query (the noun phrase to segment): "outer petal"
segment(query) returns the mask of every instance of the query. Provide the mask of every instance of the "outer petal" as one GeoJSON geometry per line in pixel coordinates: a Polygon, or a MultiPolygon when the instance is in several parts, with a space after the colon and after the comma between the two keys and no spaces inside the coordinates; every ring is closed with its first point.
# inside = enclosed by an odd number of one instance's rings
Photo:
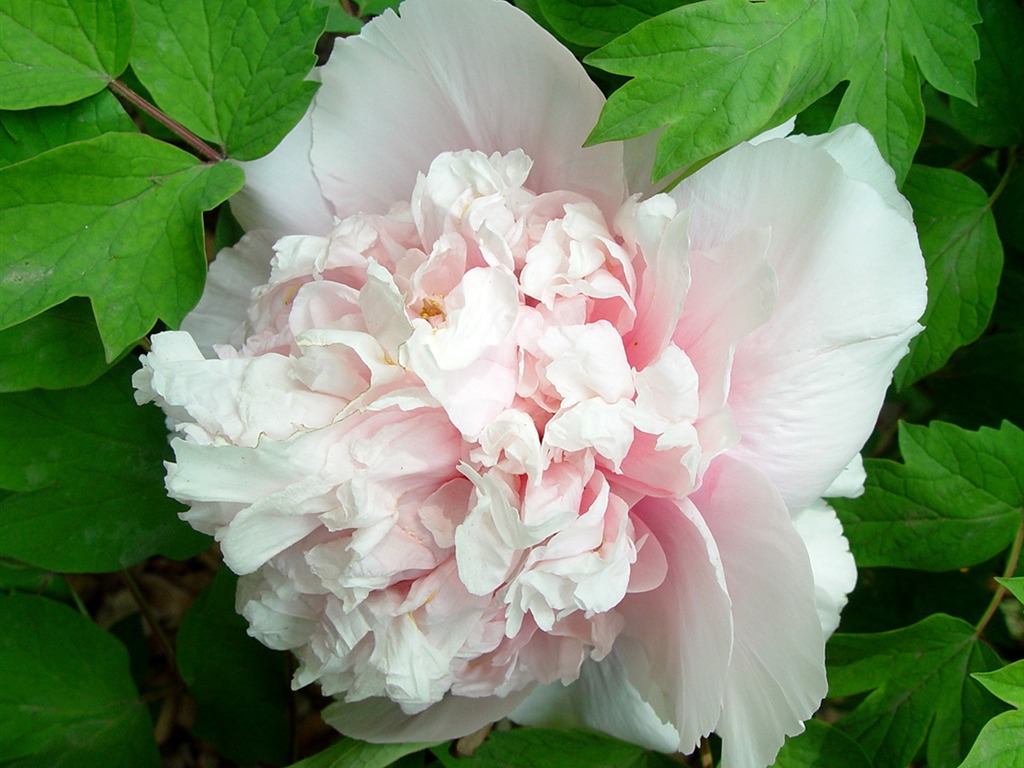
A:
{"type": "MultiPolygon", "coordinates": [[[[711,731],[719,717],[732,644],[733,628],[720,555],[712,535],[691,503],[648,498],[636,504],[631,513],[647,527],[666,555],[668,569],[663,584],[652,591],[628,595],[617,609],[627,621],[623,637],[616,644],[618,656],[640,698],[649,704],[659,720],[672,724],[680,734],[674,749],[691,752],[701,737],[711,731]]],[[[634,732],[620,732],[625,739],[645,738],[645,728],[634,732]]],[[[632,693],[611,690],[605,695],[632,698],[632,693]]]]}
{"type": "Polygon", "coordinates": [[[244,328],[253,289],[266,283],[270,274],[270,263],[273,256],[274,234],[265,230],[250,231],[235,246],[221,250],[210,267],[202,297],[199,303],[186,317],[181,324],[181,330],[190,333],[205,356],[212,357],[214,344],[240,344],[244,339],[244,328]]]}
{"type": "MultiPolygon", "coordinates": [[[[684,205],[691,205],[691,249],[709,250],[741,229],[770,228],[771,238],[766,257],[778,277],[778,301],[770,320],[742,340],[735,353],[729,401],[743,440],[733,453],[764,470],[792,509],[800,509],[818,498],[856,454],[871,430],[896,363],[905,352],[910,338],[921,329],[916,322],[926,305],[925,272],[915,231],[902,208],[890,202],[897,193],[880,194],[875,186],[852,178],[829,152],[787,140],[771,140],[756,146],[742,144],[682,183],[672,194],[684,205]]],[[[862,145],[865,163],[873,164],[878,154],[862,145]]],[[[708,291],[694,279],[691,295],[708,291]]]]}
{"type": "Polygon", "coordinates": [[[772,763],[786,736],[803,732],[803,722],[814,713],[827,690],[824,663],[824,639],[815,606],[812,571],[806,549],[793,526],[783,500],[760,472],[748,465],[724,455],[711,464],[700,490],[691,497],[707,522],[720,551],[733,610],[734,644],[725,686],[721,718],[714,729],[723,739],[723,768],[759,768],[772,763]]]}
{"type": "Polygon", "coordinates": [[[525,690],[502,697],[471,698],[448,695],[442,701],[415,715],[407,715],[392,701],[380,697],[351,703],[337,702],[329,706],[322,712],[324,720],[345,735],[373,743],[394,743],[426,741],[444,741],[462,737],[504,717],[524,700],[529,691],[525,690]]]}
{"type": "Polygon", "coordinates": [[[568,687],[559,682],[537,687],[508,717],[523,725],[567,728],[588,727],[661,752],[675,752],[679,744],[679,735],[673,726],[662,721],[651,705],[644,701],[629,679],[625,667],[614,651],[599,662],[587,661],[581,666],[579,679],[568,687]]]}
{"type": "Polygon", "coordinates": [[[856,565],[840,523],[833,509],[823,501],[819,501],[793,516],[793,523],[808,551],[814,578],[816,606],[825,636],[830,636],[838,627],[840,613],[847,603],[847,595],[854,589],[857,579],[856,565]]]}
{"type": "MultiPolygon", "coordinates": [[[[296,234],[328,235],[333,225],[333,210],[326,199],[314,174],[311,156],[312,142],[312,113],[316,106],[315,100],[307,113],[274,150],[264,157],[251,162],[239,163],[246,175],[245,187],[231,201],[232,212],[245,230],[260,228],[270,230],[276,239],[282,236],[296,234]]],[[[316,70],[310,76],[316,78],[316,70]]]]}
{"type": "Polygon", "coordinates": [[[366,26],[359,36],[339,40],[328,63],[320,70],[323,84],[313,107],[313,164],[325,195],[342,217],[360,211],[383,213],[397,200],[409,200],[418,172],[426,172],[432,160],[443,151],[469,149],[492,153],[522,149],[535,162],[527,184],[536,193],[567,188],[590,196],[612,214],[624,197],[621,145],[581,148],[603,105],[604,98],[572,55],[520,10],[496,0],[408,0],[401,6],[401,20],[389,11],[366,26]]]}
{"type": "Polygon", "coordinates": [[[548,686],[540,688],[511,716],[523,724],[557,726],[580,725],[600,730],[662,752],[693,751],[701,736],[708,734],[719,720],[732,643],[730,605],[718,550],[706,525],[690,503],[647,498],[631,510],[656,539],[666,555],[668,570],[662,585],[648,592],[629,594],[616,609],[625,619],[626,630],[617,640],[612,654],[599,662],[583,665],[580,680],[561,691],[548,686]]]}

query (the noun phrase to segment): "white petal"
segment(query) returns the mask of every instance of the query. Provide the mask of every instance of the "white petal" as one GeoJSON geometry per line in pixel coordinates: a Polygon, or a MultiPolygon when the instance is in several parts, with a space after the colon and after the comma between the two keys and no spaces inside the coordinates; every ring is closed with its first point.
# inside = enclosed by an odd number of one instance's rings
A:
{"type": "Polygon", "coordinates": [[[634,404],[626,399],[610,404],[597,396],[583,401],[561,411],[546,424],[542,447],[549,449],[555,448],[570,451],[579,451],[591,448],[608,460],[618,469],[633,443],[634,434],[633,423],[631,418],[634,404]]]}
{"type": "Polygon", "coordinates": [[[690,283],[688,260],[689,241],[688,230],[689,212],[679,213],[675,201],[667,195],[658,195],[633,207],[631,203],[625,204],[615,224],[630,245],[635,243],[644,254],[644,272],[640,275],[636,304],[637,316],[633,329],[623,339],[631,365],[638,370],[647,367],[660,353],[675,331],[690,283]],[[635,218],[628,215],[635,210],[635,218]]]}
{"type": "Polygon", "coordinates": [[[847,595],[854,589],[857,579],[856,565],[840,523],[833,509],[823,501],[819,501],[793,516],[793,524],[808,550],[814,579],[817,611],[826,637],[830,636],[838,627],[840,613],[847,603],[847,595]]]}
{"type": "Polygon", "coordinates": [[[614,651],[599,662],[587,661],[581,666],[579,679],[567,687],[558,682],[538,687],[509,715],[510,719],[524,725],[566,728],[591,728],[654,750],[670,753],[678,749],[679,735],[671,724],[663,722],[631,683],[622,664],[614,651]]]}
{"type": "Polygon", "coordinates": [[[863,462],[862,455],[858,452],[825,492],[823,496],[827,498],[843,497],[848,498],[857,498],[863,495],[866,478],[866,472],[863,462]]]}
{"type": "MultiPolygon", "coordinates": [[[[312,113],[316,106],[316,99],[303,118],[271,153],[254,161],[239,163],[246,175],[245,187],[231,200],[232,212],[244,230],[267,229],[274,233],[274,239],[287,235],[298,234],[326,235],[330,233],[334,216],[333,209],[325,198],[314,174],[311,157],[312,141],[312,113]]],[[[317,78],[314,70],[309,79],[317,78]]]]}
{"type": "Polygon", "coordinates": [[[822,148],[838,161],[846,174],[873,187],[891,207],[908,221],[912,220],[912,210],[907,200],[898,192],[895,182],[895,173],[878,152],[875,142],[869,131],[859,124],[850,124],[838,128],[832,132],[815,136],[798,135],[789,137],[789,141],[805,146],[822,148]]]}
{"type": "Polygon", "coordinates": [[[784,138],[790,135],[795,127],[796,120],[795,116],[785,122],[773,128],[769,129],[749,140],[749,143],[756,145],[772,139],[780,138],[784,138]]]}
{"type": "Polygon", "coordinates": [[[610,404],[632,396],[634,392],[633,376],[623,348],[621,336],[608,321],[601,320],[583,325],[551,327],[540,337],[540,348],[551,360],[546,369],[548,379],[563,397],[563,407],[595,397],[600,398],[610,404]]]}
{"type": "MultiPolygon", "coordinates": [[[[630,511],[646,525],[664,552],[669,567],[662,585],[648,592],[628,594],[616,610],[627,620],[623,638],[616,642],[617,653],[641,699],[649,704],[660,721],[672,724],[679,732],[678,749],[689,753],[718,721],[732,644],[732,621],[720,556],[713,537],[696,510],[688,501],[676,502],[648,497],[630,511]]],[[[635,734],[622,734],[631,739],[644,737],[643,730],[635,734]]]]}
{"type": "Polygon", "coordinates": [[[221,250],[209,269],[203,294],[198,304],[182,321],[180,329],[191,334],[206,357],[213,357],[212,346],[218,344],[240,345],[244,338],[244,330],[253,289],[266,283],[269,277],[271,260],[273,256],[274,234],[265,230],[249,231],[235,246],[221,250]]]}
{"type": "Polygon", "coordinates": [[[337,702],[327,707],[322,713],[324,720],[345,735],[373,743],[440,742],[462,737],[504,717],[526,697],[528,691],[519,691],[504,697],[491,697],[473,698],[448,695],[442,701],[415,715],[407,715],[392,701],[381,698],[373,698],[353,703],[337,702]]]}
{"type": "Polygon", "coordinates": [[[320,526],[319,520],[314,516],[295,514],[287,510],[271,510],[262,505],[252,507],[239,513],[229,525],[218,532],[217,539],[221,544],[225,563],[235,574],[242,575],[251,573],[282,551],[300,540],[320,526]]]}
{"type": "Polygon", "coordinates": [[[827,690],[824,663],[824,639],[815,606],[812,571],[806,548],[794,528],[782,499],[760,471],[724,455],[711,464],[700,490],[691,497],[711,530],[720,551],[733,610],[734,644],[726,680],[721,719],[714,728],[723,740],[722,768],[761,768],[772,763],[786,736],[803,732],[803,722],[814,713],[827,690]]]}
{"type": "MultiPolygon", "coordinates": [[[[804,146],[790,140],[773,140],[757,146],[740,145],[686,180],[672,193],[684,205],[691,205],[691,247],[704,249],[728,240],[742,229],[771,228],[767,259],[778,278],[778,300],[771,318],[743,339],[735,352],[729,401],[743,440],[734,453],[765,471],[791,508],[800,509],[819,497],[857,453],[870,432],[895,365],[905,351],[926,303],[925,270],[913,225],[872,186],[850,177],[827,151],[804,146]]],[[[706,288],[694,281],[690,293],[700,295],[706,288]]],[[[873,150],[863,162],[877,161],[873,150]]]]}
{"type": "Polygon", "coordinates": [[[401,20],[390,11],[368,24],[358,36],[339,40],[328,63],[321,70],[323,85],[317,95],[313,114],[314,136],[312,159],[323,189],[341,217],[360,211],[383,213],[396,201],[409,199],[417,177],[441,151],[478,150],[488,154],[522,149],[535,163],[527,184],[535,193],[567,188],[588,195],[612,212],[624,198],[621,146],[611,144],[581,148],[603,105],[603,97],[573,56],[530,18],[507,3],[488,0],[408,0],[401,6],[401,20]]]}
{"type": "Polygon", "coordinates": [[[730,386],[730,376],[734,352],[740,340],[768,319],[775,304],[777,287],[773,270],[764,259],[772,235],[768,227],[739,231],[732,237],[705,250],[694,244],[689,255],[692,288],[687,295],[683,312],[672,341],[686,351],[699,375],[701,416],[717,413],[725,404],[730,386]]]}

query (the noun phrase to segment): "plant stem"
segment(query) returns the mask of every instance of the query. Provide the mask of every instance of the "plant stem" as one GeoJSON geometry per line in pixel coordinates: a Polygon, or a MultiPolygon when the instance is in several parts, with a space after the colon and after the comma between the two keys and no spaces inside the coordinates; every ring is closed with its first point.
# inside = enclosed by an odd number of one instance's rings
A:
{"type": "MultiPolygon", "coordinates": [[[[1007,591],[1006,587],[1000,584],[981,619],[976,626],[975,636],[980,636],[997,611],[1007,591]]],[[[1022,522],[1010,550],[1003,578],[1011,578],[1016,570],[1024,541],[1024,522],[1022,522]]]]}
{"type": "Polygon", "coordinates": [[[701,768],[713,768],[713,763],[714,761],[709,742],[705,737],[701,739],[699,749],[701,768]]]}
{"type": "Polygon", "coordinates": [[[170,640],[164,631],[138,584],[128,571],[124,570],[120,572],[122,578],[152,631],[157,638],[176,677],[178,676],[175,651],[170,640]]]}
{"type": "Polygon", "coordinates": [[[1017,163],[1018,155],[1016,151],[1010,151],[1006,168],[996,188],[989,198],[988,207],[991,208],[1002,194],[1009,182],[1014,172],[1017,163]]]}
{"type": "Polygon", "coordinates": [[[114,78],[107,84],[111,91],[125,100],[166,127],[190,146],[204,159],[211,162],[219,162],[226,159],[224,154],[216,150],[195,134],[151,104],[120,81],[114,78]]]}

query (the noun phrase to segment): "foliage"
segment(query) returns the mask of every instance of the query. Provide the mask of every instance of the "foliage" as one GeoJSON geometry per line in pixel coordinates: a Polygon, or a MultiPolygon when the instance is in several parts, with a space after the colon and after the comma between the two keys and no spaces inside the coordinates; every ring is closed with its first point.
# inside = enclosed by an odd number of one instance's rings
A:
{"type": "MultiPolygon", "coordinates": [[[[498,729],[467,758],[448,745],[370,745],[343,739],[295,753],[296,695],[288,690],[288,658],[254,643],[234,609],[234,578],[222,569],[212,581],[207,541],[175,518],[181,508],[164,496],[161,461],[169,456],[163,423],[156,409],[135,406],[130,385],[137,347],[154,328],[176,327],[201,296],[207,259],[238,235],[224,202],[242,187],[242,162],[269,152],[305,112],[317,86],[307,78],[322,35],[351,34],[396,0],[343,4],[323,0],[0,0],[0,236],[0,677],[0,752],[9,766],[150,766],[160,764],[153,719],[165,758],[172,742],[159,723],[169,702],[191,701],[195,742],[235,763],[320,768],[575,766],[658,768],[675,762],[608,737],[578,732],[498,729]],[[199,593],[183,618],[167,619],[137,582],[157,568],[173,568],[186,600],[199,593]],[[95,587],[129,583],[147,627],[107,614],[95,587]]],[[[1024,310],[1024,176],[1022,172],[1024,11],[1015,0],[521,0],[520,5],[581,56],[611,97],[589,140],[631,139],[659,130],[654,178],[679,177],[731,146],[797,114],[801,128],[820,131],[855,120],[870,128],[913,207],[930,278],[926,330],[913,342],[869,449],[867,490],[861,498],[834,501],[861,569],[857,593],[879,601],[856,611],[829,644],[828,722],[813,721],[779,753],[777,768],[995,767],[1024,765],[1024,623],[1019,558],[1024,537],[1024,310]]]]}

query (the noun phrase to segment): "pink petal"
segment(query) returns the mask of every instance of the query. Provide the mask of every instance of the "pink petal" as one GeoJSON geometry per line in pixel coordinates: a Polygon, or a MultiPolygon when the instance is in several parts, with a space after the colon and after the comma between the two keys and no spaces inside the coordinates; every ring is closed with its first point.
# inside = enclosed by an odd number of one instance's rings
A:
{"type": "Polygon", "coordinates": [[[537,687],[508,717],[523,725],[565,728],[591,728],[660,752],[675,753],[679,744],[679,735],[672,725],[661,720],[651,705],[644,700],[630,681],[624,666],[614,651],[600,662],[587,661],[581,666],[579,679],[573,685],[565,686],[559,682],[537,687]]]}
{"type": "MultiPolygon", "coordinates": [[[[648,592],[628,594],[617,609],[626,620],[626,628],[616,647],[631,684],[662,722],[671,723],[680,734],[676,748],[689,753],[703,736],[709,733],[718,721],[732,644],[732,620],[730,616],[730,600],[715,539],[691,503],[648,498],[635,505],[631,513],[647,527],[667,557],[667,572],[662,585],[648,592]]],[[[643,733],[621,734],[627,738],[640,738],[643,733]]]]}
{"type": "Polygon", "coordinates": [[[814,713],[827,690],[824,663],[824,638],[815,607],[814,582],[806,548],[793,526],[783,500],[759,470],[724,455],[711,464],[700,490],[691,497],[709,526],[719,549],[732,604],[734,639],[721,712],[715,731],[723,738],[723,768],[759,768],[772,763],[786,736],[804,731],[804,721],[814,713]]]}
{"type": "Polygon", "coordinates": [[[273,257],[274,234],[264,229],[247,233],[235,246],[221,250],[211,265],[202,297],[197,305],[182,321],[181,330],[190,333],[205,356],[213,357],[213,345],[224,344],[240,345],[244,338],[244,330],[253,289],[266,283],[270,274],[270,262],[273,257]]]}
{"type": "MultiPolygon", "coordinates": [[[[893,370],[919,326],[915,323],[925,307],[925,275],[916,234],[902,207],[891,202],[897,194],[892,187],[883,195],[873,186],[851,177],[829,152],[786,139],[739,146],[684,181],[672,194],[684,205],[694,205],[690,226],[692,247],[707,250],[734,237],[741,229],[771,228],[766,257],[778,278],[778,300],[770,320],[744,338],[736,350],[729,399],[743,441],[733,452],[766,472],[791,508],[800,509],[821,495],[862,446],[872,427],[893,370]]],[[[712,295],[719,289],[693,280],[691,295],[712,295]]],[[[864,164],[878,163],[877,150],[860,146],[864,164]]]]}
{"type": "MultiPolygon", "coordinates": [[[[250,162],[239,163],[246,175],[245,187],[231,200],[232,213],[245,230],[266,229],[272,232],[275,239],[285,235],[300,234],[326,235],[330,232],[333,221],[333,209],[325,198],[315,176],[311,156],[313,138],[312,127],[312,113],[316,106],[315,100],[309,111],[273,151],[264,157],[250,162]]],[[[316,70],[309,77],[316,78],[316,70]]]]}
{"type": "Polygon", "coordinates": [[[501,697],[496,696],[476,698],[448,695],[440,702],[417,714],[407,716],[397,703],[381,698],[373,698],[353,703],[337,702],[328,706],[322,713],[324,720],[345,735],[373,743],[440,742],[462,737],[504,717],[524,699],[529,691],[524,690],[501,697]]]}
{"type": "Polygon", "coordinates": [[[359,36],[339,40],[328,63],[321,70],[322,86],[315,99],[312,162],[325,194],[341,217],[360,211],[384,213],[395,200],[409,200],[416,178],[440,152],[469,149],[492,153],[521,149],[535,162],[527,184],[535,193],[567,188],[588,195],[612,212],[624,197],[621,146],[609,144],[581,149],[605,99],[572,55],[523,13],[507,3],[488,0],[408,0],[401,6],[401,20],[389,11],[366,26],[359,36]]]}

